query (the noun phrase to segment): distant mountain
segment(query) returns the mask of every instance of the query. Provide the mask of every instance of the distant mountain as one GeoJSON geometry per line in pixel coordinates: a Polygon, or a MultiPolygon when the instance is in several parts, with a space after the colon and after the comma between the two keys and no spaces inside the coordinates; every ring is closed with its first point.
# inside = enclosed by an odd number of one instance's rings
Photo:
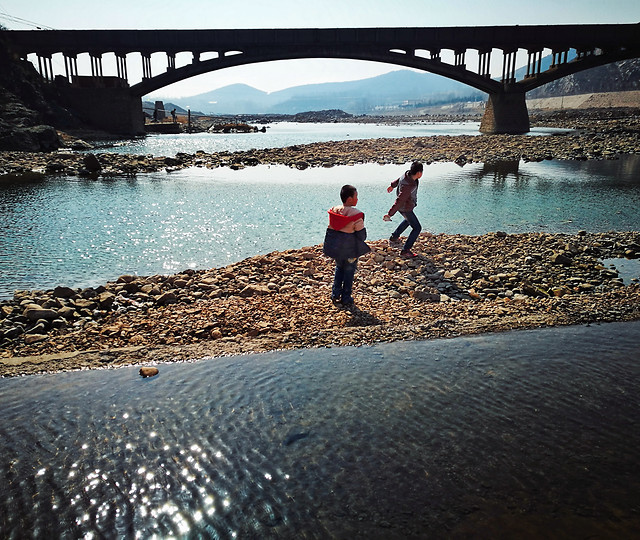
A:
{"type": "MultiPolygon", "coordinates": [[[[486,94],[466,85],[438,75],[407,70],[399,70],[362,80],[337,83],[327,83],[298,86],[271,93],[264,92],[244,84],[235,84],[209,92],[173,101],[179,101],[181,105],[174,105],[180,113],[188,107],[193,111],[197,110],[207,114],[296,114],[301,112],[339,109],[354,115],[382,113],[386,110],[403,109],[441,105],[462,101],[478,101],[486,99],[486,94]]],[[[552,82],[528,93],[528,98],[640,89],[640,59],[619,62],[577,73],[552,82]]],[[[541,70],[545,71],[550,65],[553,58],[549,55],[541,59],[541,70]]],[[[516,71],[516,78],[521,79],[526,73],[526,67],[516,71]]],[[[148,101],[156,101],[151,96],[148,101]]]]}
{"type": "MultiPolygon", "coordinates": [[[[463,98],[476,99],[483,94],[464,84],[430,73],[419,73],[408,70],[400,70],[363,80],[335,83],[327,83],[298,86],[276,92],[268,93],[243,84],[235,84],[209,92],[177,100],[183,108],[188,107],[212,114],[292,114],[312,110],[340,109],[352,114],[364,114],[387,108],[398,108],[411,103],[436,103],[444,100],[455,101],[463,98]]],[[[155,99],[148,97],[149,102],[155,99]]]]}

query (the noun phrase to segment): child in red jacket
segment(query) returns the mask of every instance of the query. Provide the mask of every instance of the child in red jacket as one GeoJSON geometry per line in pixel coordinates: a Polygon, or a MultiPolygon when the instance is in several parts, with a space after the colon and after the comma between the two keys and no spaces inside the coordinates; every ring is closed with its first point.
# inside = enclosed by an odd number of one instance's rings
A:
{"type": "Polygon", "coordinates": [[[355,207],[358,201],[358,194],[356,188],[350,185],[344,185],[341,190],[340,196],[343,204],[329,209],[329,225],[325,237],[323,248],[325,254],[335,259],[336,266],[331,299],[335,304],[339,303],[345,307],[353,306],[352,288],[358,257],[371,251],[365,242],[366,236],[366,230],[364,226],[364,214],[355,207]]]}

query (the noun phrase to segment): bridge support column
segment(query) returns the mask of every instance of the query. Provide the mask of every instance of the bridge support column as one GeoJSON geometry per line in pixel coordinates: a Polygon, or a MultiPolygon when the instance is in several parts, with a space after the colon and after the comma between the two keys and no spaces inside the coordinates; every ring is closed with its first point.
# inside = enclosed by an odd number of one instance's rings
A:
{"type": "Polygon", "coordinates": [[[528,112],[526,105],[525,92],[521,93],[502,93],[490,94],[483,118],[482,119],[479,131],[482,133],[495,134],[501,133],[514,134],[520,134],[530,132],[530,126],[528,112]]]}
{"type": "Polygon", "coordinates": [[[70,109],[86,124],[109,133],[124,135],[136,135],[145,133],[141,98],[137,96],[132,96],[127,87],[120,88],[114,87],[76,87],[69,85],[58,87],[58,93],[66,105],[70,109]]]}

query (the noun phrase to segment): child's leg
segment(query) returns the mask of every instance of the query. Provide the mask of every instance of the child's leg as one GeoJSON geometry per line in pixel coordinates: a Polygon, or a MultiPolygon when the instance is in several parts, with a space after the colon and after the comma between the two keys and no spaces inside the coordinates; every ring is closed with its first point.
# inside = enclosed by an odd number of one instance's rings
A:
{"type": "Polygon", "coordinates": [[[343,277],[342,292],[341,301],[343,305],[353,304],[352,292],[352,288],[357,264],[357,259],[352,262],[345,261],[345,263],[343,266],[343,277]]]}
{"type": "Polygon", "coordinates": [[[399,238],[402,233],[409,226],[409,222],[404,215],[405,214],[402,214],[404,218],[403,220],[396,229],[391,235],[391,237],[395,239],[399,238]]]}
{"type": "Polygon", "coordinates": [[[415,242],[419,235],[421,231],[421,225],[419,221],[415,215],[413,211],[404,213],[405,219],[412,228],[412,229],[403,248],[403,251],[409,251],[415,242]]]}
{"type": "Polygon", "coordinates": [[[340,300],[343,294],[344,271],[343,267],[344,261],[336,261],[336,266],[335,270],[334,281],[332,289],[332,300],[340,300]]]}

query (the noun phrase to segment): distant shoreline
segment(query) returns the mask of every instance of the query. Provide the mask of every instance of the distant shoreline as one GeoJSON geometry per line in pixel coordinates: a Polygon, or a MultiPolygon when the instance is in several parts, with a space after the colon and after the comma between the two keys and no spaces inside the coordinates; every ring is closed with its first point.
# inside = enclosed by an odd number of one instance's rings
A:
{"type": "MultiPolygon", "coordinates": [[[[569,129],[573,131],[541,137],[534,137],[526,135],[441,135],[418,137],[368,139],[294,145],[282,148],[255,149],[246,151],[208,153],[201,151],[162,157],[133,155],[105,152],[88,154],[80,151],[68,150],[47,153],[37,152],[0,152],[0,177],[69,176],[84,176],[97,179],[183,169],[191,167],[228,167],[235,169],[260,165],[284,165],[299,169],[364,163],[401,164],[416,160],[426,163],[443,162],[467,163],[513,161],[613,159],[620,155],[640,154],[640,109],[599,109],[586,111],[556,111],[533,116],[533,125],[569,129]]],[[[68,138],[68,144],[73,147],[74,139],[68,138]]]]}

